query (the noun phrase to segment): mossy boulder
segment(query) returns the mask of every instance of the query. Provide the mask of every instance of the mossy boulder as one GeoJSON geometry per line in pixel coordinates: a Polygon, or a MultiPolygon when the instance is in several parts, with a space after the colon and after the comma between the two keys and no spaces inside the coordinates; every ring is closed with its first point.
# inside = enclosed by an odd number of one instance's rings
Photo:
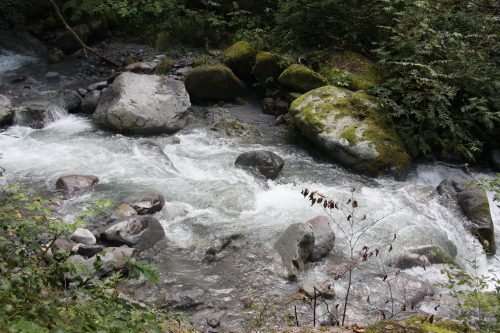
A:
{"type": "Polygon", "coordinates": [[[327,85],[327,80],[321,75],[306,66],[297,64],[293,64],[286,69],[279,77],[278,80],[279,84],[288,89],[292,91],[301,92],[307,92],[314,89],[327,85]]]}
{"type": "Polygon", "coordinates": [[[270,52],[261,52],[257,54],[254,66],[253,67],[252,72],[258,83],[262,87],[267,89],[272,88],[277,84],[278,78],[283,71],[286,67],[285,60],[277,55],[270,52]]]}
{"type": "Polygon", "coordinates": [[[336,85],[345,86],[351,90],[355,91],[360,90],[368,90],[380,85],[381,83],[381,73],[376,63],[360,54],[353,52],[347,51],[334,54],[327,61],[320,71],[328,80],[331,84],[336,85]]]}
{"type": "Polygon", "coordinates": [[[154,73],[157,75],[166,75],[171,71],[173,67],[173,62],[170,60],[166,59],[162,61],[155,67],[154,73]]]}
{"type": "Polygon", "coordinates": [[[240,78],[247,81],[251,79],[251,74],[257,52],[253,46],[249,42],[245,41],[239,41],[228,48],[223,52],[220,59],[224,64],[228,67],[240,78]]]}
{"type": "Polygon", "coordinates": [[[383,117],[377,99],[362,92],[352,92],[346,89],[330,86],[325,86],[311,91],[301,96],[292,103],[290,113],[293,118],[294,123],[308,139],[327,154],[331,159],[344,166],[357,172],[370,176],[377,176],[383,173],[388,173],[399,179],[404,179],[410,164],[411,159],[394,129],[391,122],[383,117]]]}
{"type": "Polygon", "coordinates": [[[233,73],[231,69],[223,65],[208,65],[206,66],[200,66],[193,69],[186,75],[185,82],[186,88],[192,100],[197,100],[232,101],[245,95],[247,90],[245,84],[233,73]]]}
{"type": "Polygon", "coordinates": [[[458,322],[443,318],[433,317],[432,324],[430,321],[430,316],[417,315],[401,320],[386,320],[380,321],[375,324],[365,327],[365,332],[368,333],[446,333],[473,332],[474,330],[466,325],[458,322]]]}

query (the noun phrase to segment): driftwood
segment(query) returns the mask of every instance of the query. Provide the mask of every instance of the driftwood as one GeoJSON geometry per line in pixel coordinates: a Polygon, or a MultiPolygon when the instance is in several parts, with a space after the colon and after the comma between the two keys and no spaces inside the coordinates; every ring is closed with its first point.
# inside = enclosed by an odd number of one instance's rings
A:
{"type": "Polygon", "coordinates": [[[71,33],[81,46],[84,53],[87,58],[89,52],[95,55],[106,62],[120,68],[120,64],[102,54],[101,53],[85,44],[80,37],[71,27],[67,22],[61,12],[58,6],[54,0],[49,0],[53,7],[58,17],[68,31],[71,33]]]}

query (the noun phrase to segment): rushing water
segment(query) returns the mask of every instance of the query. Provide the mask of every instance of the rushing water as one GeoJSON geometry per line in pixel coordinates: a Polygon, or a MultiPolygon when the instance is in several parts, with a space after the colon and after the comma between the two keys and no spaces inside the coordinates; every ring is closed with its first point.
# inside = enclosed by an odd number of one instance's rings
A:
{"type": "MultiPolygon", "coordinates": [[[[277,290],[292,293],[297,289],[279,276],[279,265],[273,256],[272,245],[282,231],[291,223],[305,221],[324,212],[320,206],[311,207],[299,192],[304,188],[315,189],[334,199],[349,198],[351,187],[355,187],[359,210],[373,219],[388,216],[368,233],[364,241],[368,245],[386,244],[396,232],[395,254],[402,246],[435,242],[448,249],[457,249],[456,261],[465,268],[468,260],[476,258],[482,273],[487,274],[491,267],[500,273],[500,265],[494,258],[486,258],[477,242],[464,227],[461,215],[441,203],[434,189],[441,180],[451,175],[470,176],[458,168],[429,164],[417,166],[405,182],[397,182],[391,179],[371,179],[353,174],[332,164],[315,160],[303,149],[281,142],[235,138],[223,138],[204,128],[186,130],[178,134],[181,144],[170,144],[167,135],[144,138],[123,136],[96,129],[88,118],[71,115],[53,123],[40,131],[14,125],[0,133],[0,165],[7,170],[6,179],[39,183],[52,190],[57,178],[65,174],[94,174],[101,180],[92,192],[67,202],[61,208],[67,212],[66,220],[71,221],[78,208],[90,200],[108,198],[117,204],[127,195],[145,189],[158,189],[167,201],[166,207],[156,215],[164,226],[167,236],[167,250],[160,254],[156,264],[160,271],[162,282],[173,290],[199,288],[210,297],[226,302],[239,298],[248,289],[262,288],[262,292],[277,290]],[[276,181],[264,181],[234,166],[234,161],[239,154],[254,149],[265,149],[273,151],[282,157],[286,163],[281,175],[276,181]],[[243,255],[219,264],[209,265],[202,261],[204,251],[217,236],[241,231],[246,237],[248,250],[243,255]]],[[[439,266],[426,269],[420,267],[407,270],[408,274],[435,282],[443,279],[438,272],[439,266]]],[[[345,256],[345,241],[337,229],[337,240],[332,258],[336,260],[345,256]]],[[[500,215],[498,207],[491,202],[492,213],[496,229],[497,248],[500,248],[500,215]]],[[[310,265],[304,276],[324,275],[325,262],[310,265]]]]}

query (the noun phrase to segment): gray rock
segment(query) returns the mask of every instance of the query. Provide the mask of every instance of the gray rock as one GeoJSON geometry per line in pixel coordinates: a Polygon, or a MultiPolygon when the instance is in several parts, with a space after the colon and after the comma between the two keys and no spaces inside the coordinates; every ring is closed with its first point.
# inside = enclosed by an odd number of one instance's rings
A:
{"type": "Polygon", "coordinates": [[[299,284],[299,293],[303,293],[306,296],[311,299],[316,298],[321,296],[326,299],[333,299],[335,296],[335,292],[332,284],[327,282],[320,281],[315,278],[311,278],[303,281],[299,284]],[[315,291],[316,288],[316,293],[315,291]]]}
{"type": "Polygon", "coordinates": [[[82,88],[78,88],[77,91],[80,96],[82,97],[86,96],[84,95],[87,94],[88,91],[86,89],[82,88]]]}
{"type": "Polygon", "coordinates": [[[73,267],[69,271],[65,273],[65,278],[70,281],[76,281],[74,280],[80,281],[88,279],[94,276],[97,270],[94,267],[95,257],[87,259],[80,255],[71,255],[66,262],[68,266],[73,267]]]}
{"type": "Polygon", "coordinates": [[[150,62],[139,62],[128,65],[125,67],[125,71],[127,71],[135,73],[152,74],[155,69],[159,63],[158,61],[152,61],[150,62]]]}
{"type": "Polygon", "coordinates": [[[130,258],[134,256],[136,250],[132,248],[121,246],[123,247],[110,247],[106,248],[99,254],[102,262],[101,267],[97,273],[100,276],[110,275],[109,274],[115,271],[120,271],[126,269],[129,257],[130,258]]]}
{"type": "Polygon", "coordinates": [[[232,234],[223,236],[216,239],[213,243],[206,251],[205,261],[210,262],[219,259],[223,257],[231,252],[231,250],[235,250],[240,248],[246,244],[245,236],[242,234],[237,232],[232,234]]]}
{"type": "Polygon", "coordinates": [[[406,269],[414,267],[421,266],[427,267],[433,264],[454,264],[455,262],[452,256],[447,252],[440,246],[435,244],[429,244],[420,246],[408,247],[404,248],[397,256],[394,263],[394,266],[401,269],[406,269]]]}
{"type": "Polygon", "coordinates": [[[282,158],[272,152],[268,151],[260,150],[240,154],[235,161],[235,165],[242,168],[259,171],[260,174],[269,179],[275,179],[285,164],[282,158]]]}
{"type": "Polygon", "coordinates": [[[57,104],[44,100],[31,100],[23,103],[19,107],[15,109],[13,120],[14,124],[18,125],[32,127],[30,128],[40,129],[52,122],[59,119],[68,114],[67,110],[57,104]]]}
{"type": "Polygon", "coordinates": [[[308,223],[294,223],[296,224],[291,224],[279,238],[274,245],[275,250],[280,254],[284,266],[290,279],[295,279],[304,269],[304,265],[307,259],[310,255],[313,249],[315,240],[313,227],[308,223]]]}
{"type": "Polygon", "coordinates": [[[315,241],[313,249],[309,257],[309,260],[314,261],[320,260],[328,255],[333,248],[335,241],[335,235],[330,225],[330,221],[328,217],[324,216],[318,216],[306,222],[312,225],[314,231],[314,235],[315,241]]]}
{"type": "Polygon", "coordinates": [[[10,122],[12,118],[13,112],[11,101],[7,96],[1,95],[0,96],[0,126],[2,126],[9,123],[10,122]]]}
{"type": "Polygon", "coordinates": [[[456,177],[451,177],[442,181],[437,188],[438,193],[442,196],[456,201],[464,214],[470,221],[473,225],[470,229],[471,233],[477,237],[479,241],[483,246],[487,254],[495,254],[496,248],[495,243],[494,226],[492,218],[487,194],[484,188],[462,178],[456,177]]]}
{"type": "Polygon", "coordinates": [[[96,176],[90,175],[66,175],[60,177],[56,182],[56,189],[62,192],[65,198],[69,198],[78,195],[87,191],[93,187],[99,180],[96,176]]]}
{"type": "Polygon", "coordinates": [[[158,220],[152,216],[147,216],[134,216],[124,220],[114,223],[105,230],[100,236],[110,242],[132,246],[136,248],[140,251],[146,250],[152,247],[166,236],[163,228],[158,220]]]}
{"type": "Polygon", "coordinates": [[[127,204],[120,204],[116,209],[112,215],[111,217],[113,220],[117,220],[127,218],[131,216],[137,215],[137,211],[131,206],[127,204]]]}
{"type": "Polygon", "coordinates": [[[99,90],[94,90],[86,93],[81,104],[81,112],[87,114],[93,114],[96,110],[100,101],[101,95],[101,91],[99,90]]]}
{"type": "Polygon", "coordinates": [[[102,245],[97,244],[89,245],[82,244],[78,244],[74,247],[73,247],[72,251],[78,254],[87,258],[95,256],[98,253],[104,250],[106,248],[102,245]]]}
{"type": "Polygon", "coordinates": [[[74,242],[86,245],[92,245],[96,244],[96,239],[92,232],[86,229],[82,228],[77,228],[72,235],[71,234],[70,240],[74,241],[74,242]]]}
{"type": "Polygon", "coordinates": [[[155,75],[143,75],[126,72],[117,77],[102,96],[94,116],[95,123],[124,134],[148,134],[173,133],[185,127],[187,112],[191,104],[186,90],[182,82],[166,77],[162,77],[155,75]]]}
{"type": "Polygon", "coordinates": [[[90,85],[86,88],[87,91],[100,90],[104,89],[104,88],[108,87],[108,85],[107,81],[101,81],[90,85]]]}
{"type": "Polygon", "coordinates": [[[51,71],[46,73],[45,77],[47,81],[52,82],[59,81],[60,79],[61,78],[59,73],[51,71]]]}
{"type": "Polygon", "coordinates": [[[63,59],[64,61],[64,52],[60,49],[56,47],[52,48],[48,51],[48,57],[49,63],[51,63],[53,64],[61,62],[63,59]]]}
{"type": "Polygon", "coordinates": [[[161,193],[154,191],[145,191],[130,196],[124,199],[124,203],[128,204],[130,206],[140,215],[153,214],[158,211],[159,211],[164,207],[165,203],[164,199],[161,193]]]}
{"type": "Polygon", "coordinates": [[[81,104],[82,102],[82,98],[79,93],[73,90],[66,89],[61,92],[60,96],[64,102],[66,109],[71,113],[77,113],[80,109],[81,104]]]}
{"type": "Polygon", "coordinates": [[[491,153],[491,158],[494,167],[497,172],[500,172],[500,150],[493,150],[491,153]]]}
{"type": "Polygon", "coordinates": [[[202,298],[205,294],[204,290],[200,289],[193,289],[191,290],[182,291],[172,296],[169,293],[166,297],[166,305],[172,308],[177,309],[191,309],[195,308],[203,303],[202,298]]]}
{"type": "Polygon", "coordinates": [[[207,323],[210,327],[215,328],[219,327],[221,323],[222,318],[225,316],[225,312],[224,311],[220,311],[212,314],[207,318],[207,323]]]}

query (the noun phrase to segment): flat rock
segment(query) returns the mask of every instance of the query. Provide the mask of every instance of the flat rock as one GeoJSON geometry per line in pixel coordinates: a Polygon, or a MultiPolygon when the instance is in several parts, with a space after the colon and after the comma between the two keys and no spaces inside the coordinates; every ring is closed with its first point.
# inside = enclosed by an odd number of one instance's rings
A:
{"type": "Polygon", "coordinates": [[[99,180],[96,176],[90,175],[66,175],[60,177],[56,182],[56,189],[62,192],[65,198],[69,198],[83,193],[91,189],[99,180]]]}
{"type": "Polygon", "coordinates": [[[165,201],[161,193],[154,191],[143,191],[130,196],[124,199],[124,203],[128,204],[131,207],[140,215],[153,214],[161,210],[165,206],[165,201]]]}
{"type": "Polygon", "coordinates": [[[140,251],[146,250],[152,247],[166,236],[163,228],[158,220],[152,216],[147,215],[145,216],[134,216],[122,221],[115,222],[104,231],[101,235],[102,238],[112,243],[123,244],[136,248],[140,251]]]}

